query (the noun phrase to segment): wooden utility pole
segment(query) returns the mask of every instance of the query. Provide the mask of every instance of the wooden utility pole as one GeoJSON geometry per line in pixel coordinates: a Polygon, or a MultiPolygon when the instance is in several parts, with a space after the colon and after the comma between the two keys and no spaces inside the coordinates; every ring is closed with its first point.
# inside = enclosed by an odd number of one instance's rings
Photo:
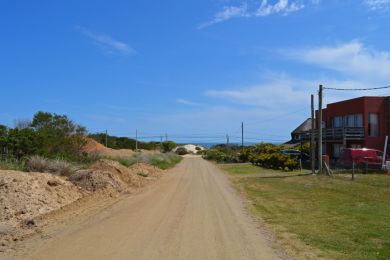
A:
{"type": "Polygon", "coordinates": [[[105,146],[108,147],[108,132],[106,129],[105,142],[105,146]]]}
{"type": "Polygon", "coordinates": [[[319,87],[319,91],[318,118],[318,123],[317,121],[318,129],[318,164],[319,174],[322,174],[322,141],[323,137],[322,130],[322,120],[323,122],[322,114],[322,110],[323,92],[323,87],[321,84],[319,87]]]}
{"type": "Polygon", "coordinates": [[[229,135],[227,133],[226,138],[227,142],[226,143],[228,148],[229,146],[229,135]]]}
{"type": "Polygon", "coordinates": [[[314,108],[314,96],[312,93],[311,98],[311,138],[310,143],[311,155],[310,153],[311,161],[311,166],[312,174],[315,174],[315,127],[314,108]]]}
{"type": "Polygon", "coordinates": [[[136,151],[138,151],[138,131],[136,128],[136,151]]]}
{"type": "Polygon", "coordinates": [[[242,132],[241,130],[242,134],[241,138],[242,140],[242,151],[244,148],[244,123],[242,122],[241,128],[242,132]]]}
{"type": "Polygon", "coordinates": [[[168,141],[168,134],[165,134],[165,141],[168,141]]]}

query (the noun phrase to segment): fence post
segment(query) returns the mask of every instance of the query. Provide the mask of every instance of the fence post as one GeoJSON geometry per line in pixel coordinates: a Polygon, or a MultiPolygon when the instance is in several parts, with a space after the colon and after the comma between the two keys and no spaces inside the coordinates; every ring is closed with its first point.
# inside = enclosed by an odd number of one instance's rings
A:
{"type": "Polygon", "coordinates": [[[352,165],[352,181],[354,181],[355,177],[355,163],[353,160],[352,165]]]}
{"type": "Polygon", "coordinates": [[[365,164],[365,174],[368,174],[368,161],[366,161],[365,164]]]}

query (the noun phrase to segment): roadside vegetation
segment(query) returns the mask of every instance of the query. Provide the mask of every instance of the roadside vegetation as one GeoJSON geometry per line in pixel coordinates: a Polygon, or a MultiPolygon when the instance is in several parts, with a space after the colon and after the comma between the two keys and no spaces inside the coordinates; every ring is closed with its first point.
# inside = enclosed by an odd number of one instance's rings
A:
{"type": "MultiPolygon", "coordinates": [[[[40,111],[35,114],[32,120],[17,120],[14,128],[10,128],[0,124],[0,169],[16,170],[23,171],[52,173],[57,175],[68,176],[82,168],[86,168],[103,157],[98,154],[85,152],[84,148],[87,142],[87,138],[88,134],[86,128],[74,122],[65,115],[59,115],[40,111]]],[[[171,168],[181,160],[181,157],[169,152],[178,145],[171,141],[166,141],[161,144],[154,142],[138,142],[139,149],[148,150],[161,150],[165,154],[137,154],[132,157],[118,158],[108,158],[115,160],[128,167],[139,161],[147,163],[163,169],[171,168]]],[[[122,137],[108,136],[108,146],[114,149],[135,149],[135,140],[127,137],[122,137]]],[[[88,135],[104,145],[106,135],[101,133],[88,135]]]]}
{"type": "MultiPolygon", "coordinates": [[[[282,145],[277,145],[266,143],[262,143],[246,147],[243,149],[237,145],[217,145],[205,151],[203,156],[205,159],[215,161],[219,163],[244,163],[249,162],[254,165],[269,169],[272,169],[286,171],[291,171],[299,168],[300,164],[298,158],[287,155],[281,153],[286,147],[282,145]]],[[[306,143],[302,148],[302,153],[308,153],[309,147],[306,143]]]]}
{"type": "MultiPolygon", "coordinates": [[[[250,165],[220,165],[230,176],[237,188],[243,192],[249,201],[250,208],[274,230],[279,240],[298,255],[302,256],[302,247],[307,247],[318,250],[317,257],[348,259],[390,259],[390,224],[389,220],[390,212],[390,176],[382,174],[357,175],[356,181],[352,182],[349,174],[341,174],[331,178],[323,176],[299,176],[283,178],[273,178],[261,177],[261,173],[269,173],[270,170],[250,165]],[[253,177],[249,176],[252,174],[260,174],[253,177]],[[294,241],[300,241],[298,246],[294,241]]],[[[274,171],[275,174],[285,174],[282,172],[274,171]]]]}
{"type": "Polygon", "coordinates": [[[107,159],[113,160],[118,162],[124,166],[129,167],[137,163],[146,163],[157,167],[161,169],[167,169],[172,168],[182,160],[182,157],[174,153],[170,152],[169,153],[153,154],[136,154],[130,157],[107,157],[107,159]]]}
{"type": "MultiPolygon", "coordinates": [[[[119,137],[107,135],[107,147],[114,149],[125,149],[136,150],[136,140],[132,138],[126,137],[119,137]]],[[[159,150],[163,152],[169,152],[173,150],[177,145],[174,141],[166,141],[161,143],[159,142],[146,142],[138,141],[138,149],[145,150],[159,150]]],[[[97,133],[95,134],[90,134],[87,136],[106,146],[106,133],[97,133]]]]}

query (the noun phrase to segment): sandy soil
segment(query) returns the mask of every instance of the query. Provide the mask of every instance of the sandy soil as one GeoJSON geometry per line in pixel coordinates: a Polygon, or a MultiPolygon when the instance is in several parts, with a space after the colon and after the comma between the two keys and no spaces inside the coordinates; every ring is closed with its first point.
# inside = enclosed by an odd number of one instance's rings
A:
{"type": "Polygon", "coordinates": [[[256,222],[247,214],[242,202],[223,173],[212,164],[196,157],[186,157],[177,167],[167,173],[161,180],[139,194],[127,196],[112,206],[83,220],[76,217],[64,227],[48,237],[43,233],[40,237],[30,240],[24,253],[20,251],[8,257],[27,259],[182,259],[277,259],[279,256],[256,222]]]}
{"type": "MultiPolygon", "coordinates": [[[[101,155],[101,156],[116,157],[131,157],[136,154],[136,152],[132,150],[126,149],[114,149],[108,148],[91,138],[86,138],[87,143],[86,144],[84,148],[84,151],[91,154],[95,153],[101,155]]],[[[159,153],[159,151],[139,150],[138,153],[147,154],[152,154],[159,153]]]]}

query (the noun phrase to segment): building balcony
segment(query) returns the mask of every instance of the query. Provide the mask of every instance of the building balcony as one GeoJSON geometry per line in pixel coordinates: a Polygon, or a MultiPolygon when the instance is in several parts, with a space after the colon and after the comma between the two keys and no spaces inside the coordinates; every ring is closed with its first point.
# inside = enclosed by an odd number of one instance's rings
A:
{"type": "MultiPolygon", "coordinates": [[[[322,129],[323,141],[326,142],[335,142],[333,141],[339,142],[353,140],[355,141],[364,140],[365,136],[365,131],[363,127],[346,127],[342,128],[328,128],[322,129]]],[[[311,131],[307,131],[300,134],[300,140],[305,141],[310,141],[311,137],[311,131]]],[[[314,134],[316,141],[318,138],[318,131],[316,130],[314,134]]]]}

